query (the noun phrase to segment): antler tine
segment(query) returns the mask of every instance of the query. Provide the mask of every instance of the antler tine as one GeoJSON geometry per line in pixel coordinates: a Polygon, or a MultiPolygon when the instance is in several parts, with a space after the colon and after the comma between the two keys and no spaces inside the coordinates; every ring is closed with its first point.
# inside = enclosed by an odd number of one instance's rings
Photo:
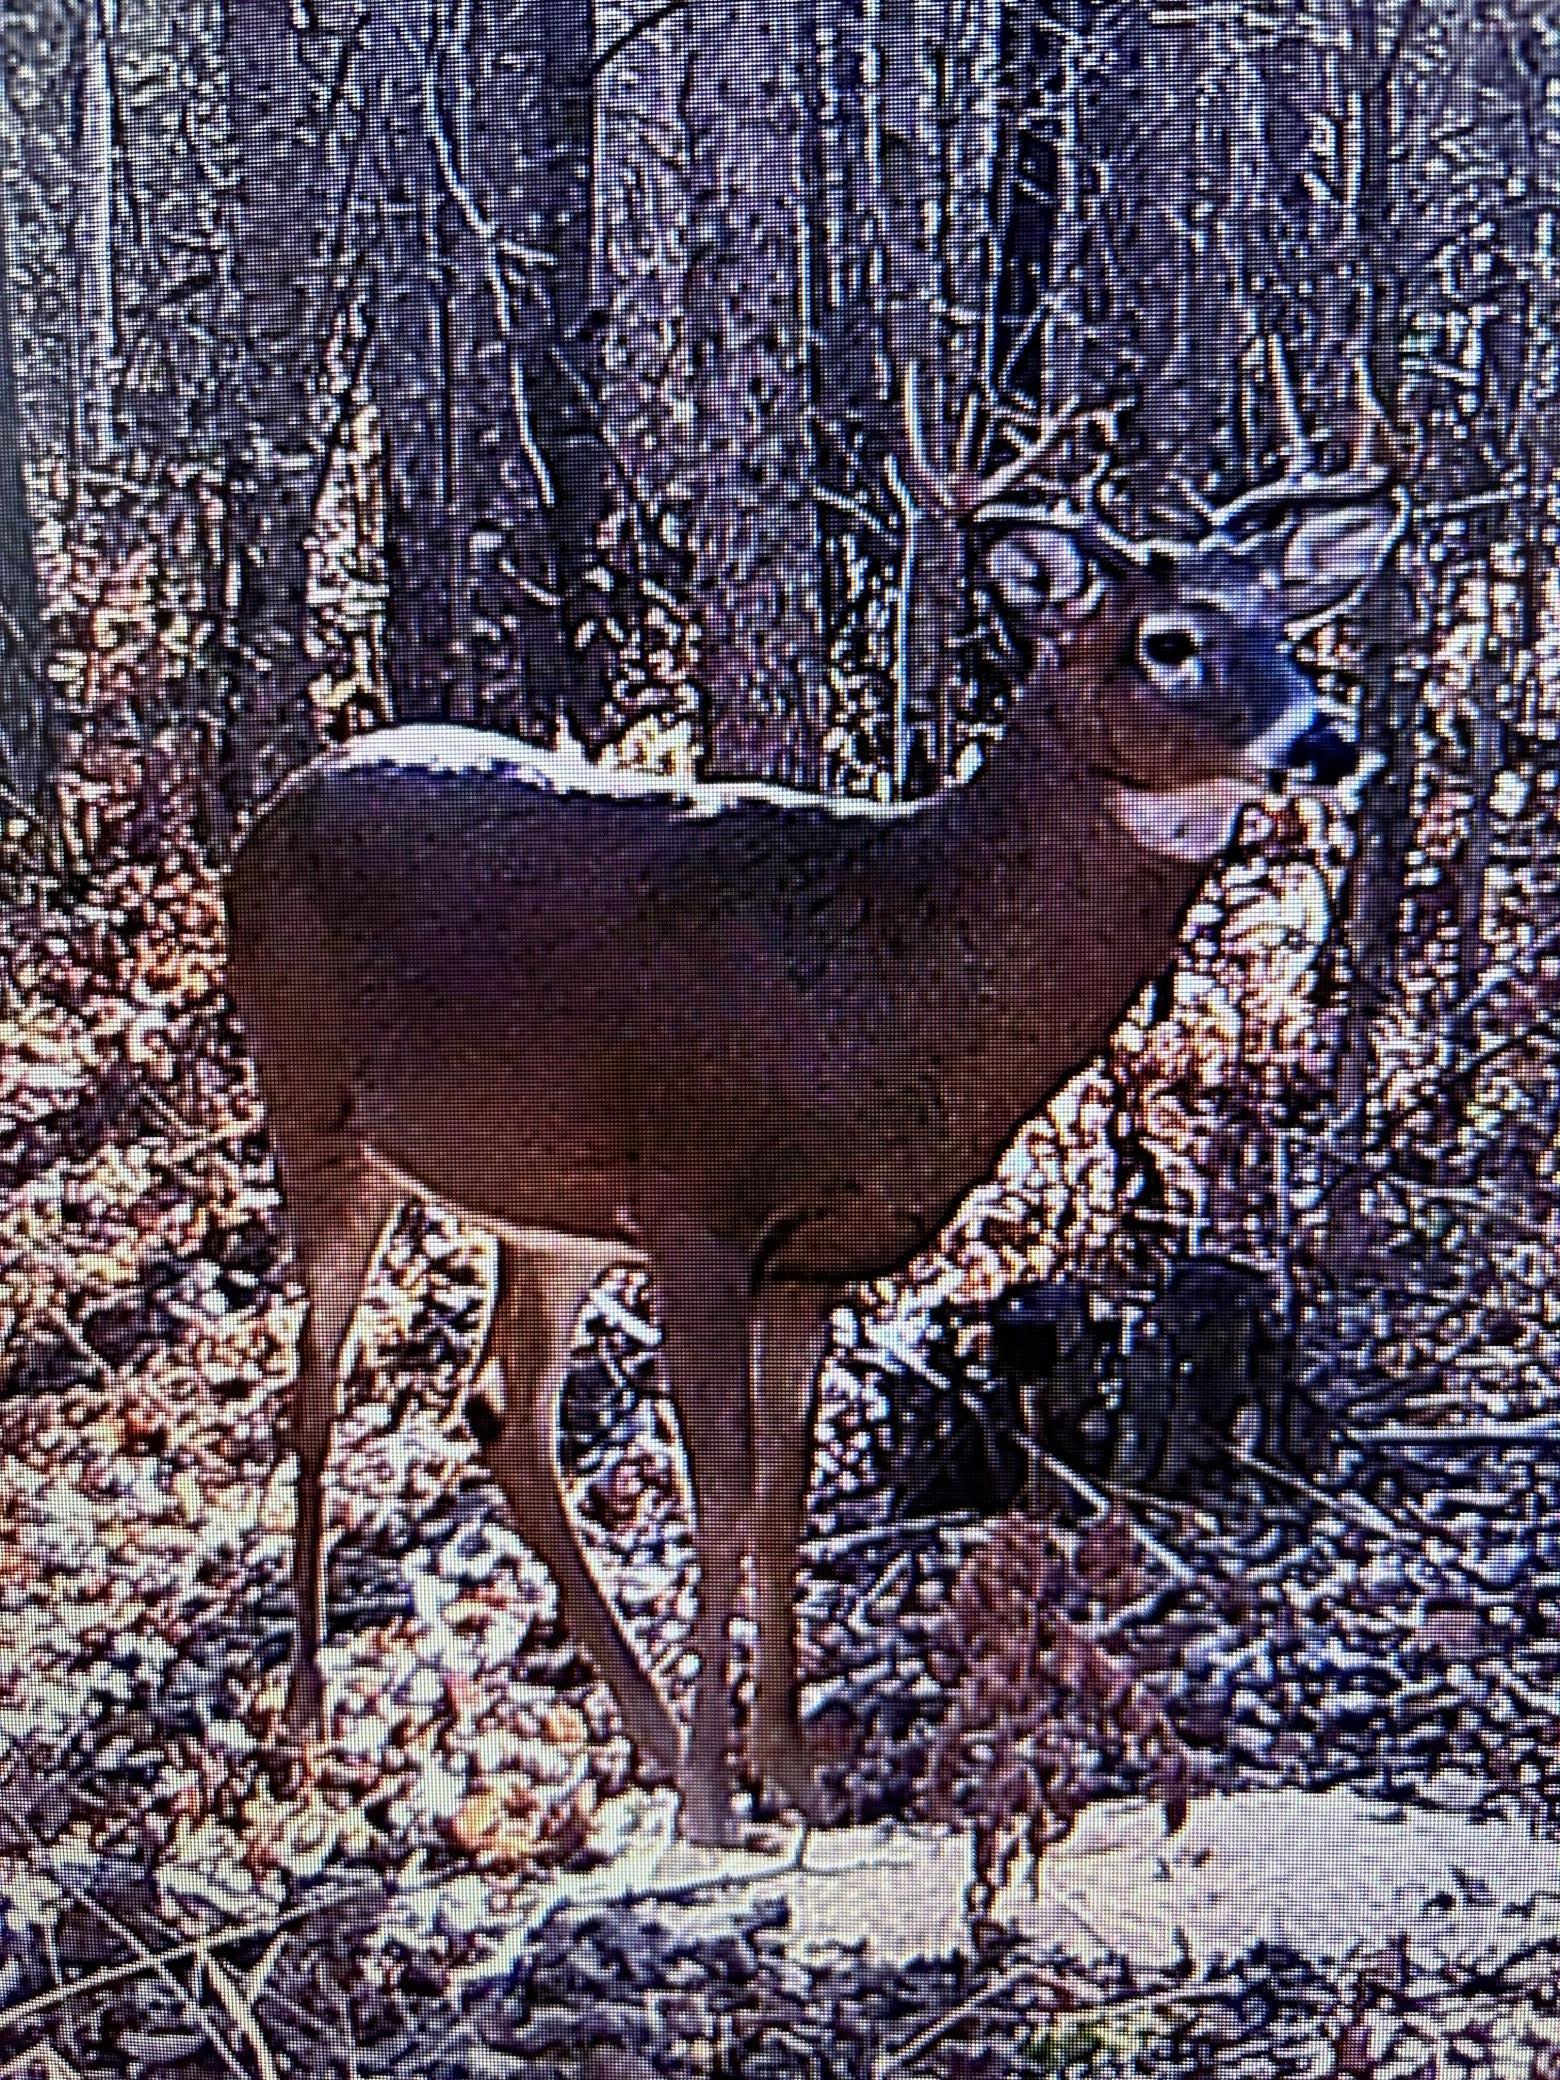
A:
{"type": "Polygon", "coordinates": [[[1393,474],[1383,465],[1351,466],[1341,471],[1326,473],[1309,472],[1285,476],[1270,484],[1253,488],[1211,511],[1210,534],[1227,534],[1238,524],[1265,510],[1299,504],[1340,502],[1364,499],[1390,488],[1393,474]]]}
{"type": "MultiPolygon", "coordinates": [[[[1088,539],[1096,553],[1119,568],[1143,569],[1153,563],[1172,564],[1186,560],[1196,552],[1197,543],[1180,536],[1124,534],[1106,518],[1100,507],[1097,494],[1110,462],[1107,454],[1085,482],[1086,509],[1081,531],[1088,539]]],[[[1187,487],[1184,492],[1205,518],[1210,510],[1187,487]]],[[[1116,407],[1104,408],[1114,438],[1116,407]]]]}
{"type": "Polygon", "coordinates": [[[1286,354],[1275,334],[1268,339],[1268,359],[1286,464],[1277,480],[1251,488],[1221,506],[1211,506],[1198,499],[1211,535],[1227,535],[1238,525],[1273,508],[1301,504],[1343,502],[1368,498],[1390,488],[1394,474],[1387,465],[1370,460],[1370,449],[1385,435],[1386,417],[1373,393],[1362,357],[1356,354],[1354,372],[1359,405],[1351,437],[1349,466],[1330,472],[1318,468],[1314,446],[1304,427],[1286,354]]]}
{"type": "Polygon", "coordinates": [[[1370,451],[1373,445],[1389,456],[1396,456],[1396,441],[1390,419],[1378,396],[1365,352],[1357,343],[1352,357],[1356,396],[1356,414],[1351,451],[1351,463],[1360,469],[1369,466],[1370,451]]]}
{"type": "Polygon", "coordinates": [[[1315,470],[1314,449],[1300,411],[1286,353],[1278,332],[1270,332],[1267,339],[1269,371],[1280,425],[1283,450],[1289,460],[1289,473],[1297,472],[1312,474],[1315,470]]]}
{"type": "Polygon", "coordinates": [[[1109,408],[1082,415],[1070,409],[1049,420],[1041,420],[1038,433],[1022,438],[1005,427],[1018,452],[984,476],[972,466],[979,435],[979,401],[973,394],[964,407],[947,469],[940,469],[931,461],[920,406],[917,366],[913,360],[906,365],[903,382],[903,404],[906,440],[904,476],[913,493],[925,504],[959,521],[1005,519],[1035,520],[1033,508],[1016,509],[1005,503],[1019,488],[1040,476],[1062,439],[1080,419],[1103,423],[1114,433],[1113,415],[1109,408]]]}
{"type": "Polygon", "coordinates": [[[1041,473],[1059,443],[1079,417],[1070,409],[1052,420],[1042,422],[1041,430],[1031,439],[1020,441],[1016,455],[978,481],[975,503],[971,510],[985,519],[1012,492],[1041,473]]]}
{"type": "Polygon", "coordinates": [[[972,468],[980,436],[980,398],[977,390],[972,389],[965,401],[953,447],[952,468],[958,474],[968,473],[972,468]]]}
{"type": "Polygon", "coordinates": [[[907,362],[903,376],[903,418],[906,436],[905,474],[910,487],[918,496],[935,503],[938,493],[938,479],[928,459],[919,402],[916,362],[912,359],[907,362]]]}

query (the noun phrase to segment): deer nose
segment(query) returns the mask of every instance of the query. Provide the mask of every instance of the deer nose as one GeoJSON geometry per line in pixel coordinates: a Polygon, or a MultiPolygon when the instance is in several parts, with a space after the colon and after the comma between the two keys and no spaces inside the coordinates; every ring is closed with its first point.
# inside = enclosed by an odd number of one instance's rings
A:
{"type": "Polygon", "coordinates": [[[1278,774],[1299,775],[1316,787],[1333,788],[1352,775],[1360,763],[1359,747],[1345,738],[1326,720],[1317,718],[1289,745],[1278,774]]]}

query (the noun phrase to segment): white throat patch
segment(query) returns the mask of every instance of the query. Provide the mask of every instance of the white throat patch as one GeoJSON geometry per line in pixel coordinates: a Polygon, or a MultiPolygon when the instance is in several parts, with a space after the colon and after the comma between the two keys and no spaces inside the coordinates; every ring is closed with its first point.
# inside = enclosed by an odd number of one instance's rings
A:
{"type": "Polygon", "coordinates": [[[1109,804],[1118,822],[1143,846],[1163,856],[1202,863],[1217,856],[1227,846],[1242,808],[1265,797],[1265,790],[1255,783],[1232,777],[1217,777],[1182,788],[1160,792],[1115,786],[1109,804]]]}

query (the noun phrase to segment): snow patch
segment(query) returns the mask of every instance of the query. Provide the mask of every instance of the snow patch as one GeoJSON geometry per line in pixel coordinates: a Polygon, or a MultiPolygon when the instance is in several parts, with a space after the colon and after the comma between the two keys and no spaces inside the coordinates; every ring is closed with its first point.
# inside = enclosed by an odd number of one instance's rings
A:
{"type": "MultiPolygon", "coordinates": [[[[1139,1969],[1159,1969],[1189,1957],[1200,1973],[1214,1972],[1262,1940],[1292,1945],[1313,1959],[1336,1959],[1407,1936],[1420,1956],[1482,1959],[1491,1967],[1560,1926],[1560,1844],[1536,1838],[1523,1826],[1450,1813],[1381,1809],[1346,1789],[1314,1793],[1291,1789],[1195,1799],[1185,1830],[1169,1838],[1160,1809],[1106,1801],[1085,1815],[1073,1835],[1045,1855],[1037,1872],[1018,1874],[997,1897],[995,1919],[1044,1948],[1056,1944],[1076,1956],[1124,1955],[1139,1969]]],[[[737,1915],[757,1886],[786,1902],[786,1953],[807,1961],[859,1946],[888,1963],[951,1954],[969,1945],[963,1898],[973,1872],[972,1838],[964,1831],[882,1823],[795,1835],[783,1830],[755,1831],[753,1846],[732,1853],[697,1849],[675,1837],[675,1795],[627,1793],[598,1810],[594,1843],[605,1860],[587,1873],[559,1875],[524,1889],[496,1955],[484,1956],[481,1975],[500,1973],[525,1951],[540,1923],[560,1904],[596,1904],[699,1887],[700,1932],[718,1929],[723,1891],[737,1915]]]]}
{"type": "Polygon", "coordinates": [[[336,769],[388,768],[451,775],[485,774],[552,793],[583,793],[610,799],[657,798],[678,805],[690,816],[709,816],[750,802],[786,809],[821,810],[842,818],[888,821],[915,814],[920,804],[884,804],[860,798],[830,797],[763,782],[695,782],[602,761],[593,762],[579,743],[565,733],[551,750],[500,733],[455,725],[415,724],[366,734],[345,748],[332,760],[336,769]]]}
{"type": "Polygon", "coordinates": [[[618,773],[594,764],[576,740],[562,734],[552,750],[501,733],[454,725],[417,724],[368,733],[349,744],[334,761],[338,768],[386,767],[449,774],[493,773],[553,791],[617,792],[619,781],[647,781],[653,776],[618,773]]]}

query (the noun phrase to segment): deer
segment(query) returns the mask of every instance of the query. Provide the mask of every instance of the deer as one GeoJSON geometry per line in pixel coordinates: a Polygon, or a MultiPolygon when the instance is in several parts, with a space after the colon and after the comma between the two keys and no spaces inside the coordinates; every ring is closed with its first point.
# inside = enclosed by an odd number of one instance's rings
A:
{"type": "MultiPolygon", "coordinates": [[[[631,1742],[673,1777],[684,1838],[718,1848],[741,1842],[730,1631],[749,1564],[756,1639],[746,1773],[819,1826],[837,1817],[800,1714],[796,1589],[816,1408],[833,1312],[861,1282],[903,1270],[993,1168],[1023,1122],[1101,1049],[1136,997],[1172,964],[1183,922],[1246,807],[1290,786],[1337,786],[1354,761],[1286,642],[1370,583],[1402,529],[1405,511],[1384,470],[1319,471],[1306,460],[1274,487],[1233,500],[1189,543],[1139,542],[1067,501],[1003,532],[983,558],[986,582],[1027,663],[1001,733],[971,779],[909,804],[860,804],[738,782],[658,780],[470,726],[413,724],[371,732],[321,757],[287,782],[248,829],[225,881],[229,987],[255,1063],[306,1300],[289,1419],[298,1480],[293,1565],[296,1631],[283,1725],[300,1742],[322,1730],[323,1475],[353,1317],[382,1238],[409,1197],[452,1208],[496,1237],[496,1289],[475,1376],[496,1372],[502,1395],[476,1441],[520,1533],[554,1578],[562,1621],[613,1694],[631,1742]],[[560,1488],[554,1431],[576,1323],[595,1283],[620,1267],[648,1271],[688,1474],[700,1581],[692,1641],[699,1662],[686,1735],[592,1576],[560,1488]]],[[[959,491],[961,518],[995,514],[1020,473],[1013,465],[959,491]]]]}

